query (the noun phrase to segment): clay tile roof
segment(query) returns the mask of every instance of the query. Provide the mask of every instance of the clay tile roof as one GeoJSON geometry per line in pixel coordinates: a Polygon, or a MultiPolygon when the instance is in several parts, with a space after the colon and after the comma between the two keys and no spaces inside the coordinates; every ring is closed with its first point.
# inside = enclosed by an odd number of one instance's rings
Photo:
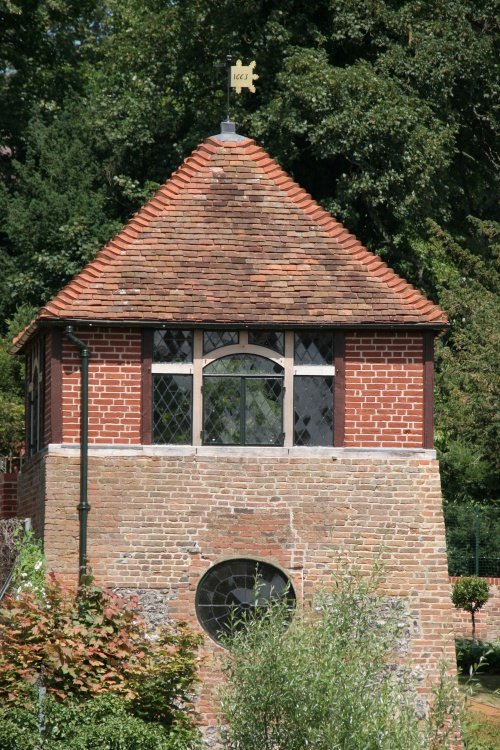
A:
{"type": "MultiPolygon", "coordinates": [[[[220,134],[203,142],[172,176],[80,273],[40,310],[37,320],[70,320],[146,322],[294,325],[420,324],[438,328],[447,323],[445,313],[392,271],[299,187],[262,148],[249,138],[224,139],[220,134]]],[[[17,341],[26,340],[27,331],[17,341]]]]}

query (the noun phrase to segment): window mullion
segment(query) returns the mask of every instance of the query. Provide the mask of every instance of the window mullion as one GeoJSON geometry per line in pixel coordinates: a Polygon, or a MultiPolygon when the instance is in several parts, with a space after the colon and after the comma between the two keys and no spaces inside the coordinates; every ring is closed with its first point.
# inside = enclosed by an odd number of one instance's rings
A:
{"type": "Polygon", "coordinates": [[[246,378],[241,376],[240,381],[240,445],[246,445],[246,378]]]}
{"type": "Polygon", "coordinates": [[[284,370],[284,382],[283,415],[284,446],[289,447],[293,446],[294,423],[293,416],[293,379],[294,357],[294,331],[285,331],[285,347],[284,370]]]}
{"type": "Polygon", "coordinates": [[[201,330],[195,330],[193,341],[193,438],[193,445],[198,446],[202,444],[203,419],[202,404],[202,377],[203,373],[202,369],[203,365],[202,359],[203,355],[202,347],[203,343],[203,334],[201,330]]]}

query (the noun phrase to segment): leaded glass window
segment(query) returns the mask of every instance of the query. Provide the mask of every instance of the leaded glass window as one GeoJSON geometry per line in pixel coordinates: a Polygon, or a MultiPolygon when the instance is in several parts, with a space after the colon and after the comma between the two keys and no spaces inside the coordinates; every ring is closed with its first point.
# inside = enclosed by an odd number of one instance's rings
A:
{"type": "Polygon", "coordinates": [[[302,331],[295,333],[295,342],[294,361],[296,365],[333,365],[333,333],[330,331],[302,331]]]}
{"type": "Polygon", "coordinates": [[[282,367],[271,360],[255,355],[239,354],[233,356],[220,358],[205,367],[203,378],[203,440],[204,444],[229,445],[283,445],[283,387],[284,371],[282,367]]]}
{"type": "Polygon", "coordinates": [[[294,444],[304,446],[333,446],[333,377],[296,375],[294,379],[294,444]]]}
{"type": "Polygon", "coordinates": [[[169,329],[157,330],[154,332],[153,349],[153,362],[157,363],[166,362],[164,363],[175,362],[181,363],[186,362],[192,362],[193,358],[193,331],[189,330],[169,329]]]}
{"type": "Polygon", "coordinates": [[[220,641],[221,637],[244,627],[246,616],[265,612],[271,601],[275,599],[284,598],[288,606],[291,619],[296,601],[296,596],[290,581],[285,574],[273,565],[249,559],[234,559],[219,563],[208,570],[199,583],[196,594],[196,614],[203,628],[215,641],[220,641]]]}
{"type": "Polygon", "coordinates": [[[273,350],[278,353],[282,354],[284,350],[284,333],[281,331],[276,331],[257,330],[248,332],[248,344],[260,346],[273,350]]]}
{"type": "Polygon", "coordinates": [[[192,440],[192,376],[180,374],[155,374],[153,378],[153,443],[158,444],[191,444],[192,440]]]}
{"type": "Polygon", "coordinates": [[[211,330],[203,332],[203,352],[206,353],[225,346],[232,345],[237,345],[239,342],[239,331],[221,330],[211,330]]]}
{"type": "Polygon", "coordinates": [[[28,452],[31,457],[43,447],[44,418],[44,380],[43,376],[44,368],[44,343],[42,339],[39,339],[32,348],[28,361],[28,377],[27,381],[28,399],[27,404],[28,408],[27,419],[27,440],[28,452]]]}
{"type": "Polygon", "coordinates": [[[209,330],[161,329],[154,332],[152,369],[153,403],[152,441],[157,444],[180,444],[234,446],[332,446],[334,424],[333,403],[335,366],[334,359],[333,332],[322,329],[290,332],[269,329],[239,330],[213,329],[209,330]],[[231,346],[236,353],[224,356],[224,347],[231,346]],[[266,348],[269,354],[261,356],[266,348]]]}

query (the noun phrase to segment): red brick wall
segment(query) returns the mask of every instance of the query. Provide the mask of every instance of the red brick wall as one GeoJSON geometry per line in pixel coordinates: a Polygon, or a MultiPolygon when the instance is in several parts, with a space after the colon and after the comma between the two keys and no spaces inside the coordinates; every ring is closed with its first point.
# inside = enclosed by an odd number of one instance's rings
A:
{"type": "MultiPolygon", "coordinates": [[[[483,608],[476,613],[476,637],[480,640],[491,642],[492,641],[500,641],[500,578],[484,579],[488,582],[490,589],[490,598],[483,608]]],[[[456,636],[471,637],[471,618],[470,614],[460,609],[454,609],[453,624],[454,632],[456,636]]],[[[450,578],[451,584],[458,578],[450,578]]]]}
{"type": "MultiPolygon", "coordinates": [[[[186,449],[174,455],[91,456],[89,468],[89,560],[98,581],[124,590],[149,589],[168,599],[168,616],[196,623],[194,601],[199,579],[211,564],[235,556],[263,558],[285,570],[291,577],[298,596],[309,598],[316,587],[328,585],[339,557],[349,556],[368,572],[381,549],[386,569],[385,592],[391,596],[402,597],[408,604],[412,659],[423,665],[429,678],[435,677],[442,654],[453,660],[451,633],[453,617],[446,563],[438,467],[436,461],[422,458],[311,456],[293,457],[282,454],[228,455],[186,449]]],[[[75,581],[78,550],[78,454],[69,455],[62,449],[47,455],[47,506],[45,536],[49,565],[68,579],[75,581]]],[[[208,655],[218,651],[207,639],[208,655]]]]}
{"type": "MultiPolygon", "coordinates": [[[[138,330],[109,328],[96,330],[88,329],[76,330],[75,334],[89,345],[91,353],[89,364],[89,442],[96,444],[139,444],[141,424],[141,334],[138,330]]],[[[80,351],[64,336],[63,343],[63,369],[62,376],[63,398],[63,443],[80,442],[80,374],[81,366],[80,351]]]]}
{"type": "Polygon", "coordinates": [[[17,472],[13,472],[11,473],[0,473],[0,520],[16,517],[17,513],[17,472]]]}
{"type": "MultiPolygon", "coordinates": [[[[400,332],[354,332],[346,335],[345,382],[345,445],[351,447],[421,447],[423,443],[423,334],[400,332]]],[[[141,414],[141,358],[140,331],[132,329],[108,329],[83,329],[76,332],[90,347],[92,354],[89,367],[89,439],[92,444],[140,444],[141,414]]],[[[80,352],[65,338],[63,344],[63,443],[79,442],[80,376],[80,352]]],[[[46,398],[46,424],[49,431],[50,400],[46,398]]],[[[50,352],[50,341],[45,350],[50,352]]],[[[50,388],[50,377],[46,384],[50,388]]]]}
{"type": "Polygon", "coordinates": [[[423,334],[400,332],[355,332],[346,336],[345,371],[345,446],[412,448],[423,446],[423,334]]]}

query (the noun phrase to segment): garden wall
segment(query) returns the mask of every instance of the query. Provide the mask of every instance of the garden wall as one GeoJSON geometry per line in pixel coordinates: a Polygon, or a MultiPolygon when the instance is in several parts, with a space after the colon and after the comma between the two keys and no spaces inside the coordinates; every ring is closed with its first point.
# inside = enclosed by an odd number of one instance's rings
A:
{"type": "Polygon", "coordinates": [[[4,473],[0,472],[0,520],[8,519],[16,516],[17,512],[17,472],[12,472],[4,473]]]}

